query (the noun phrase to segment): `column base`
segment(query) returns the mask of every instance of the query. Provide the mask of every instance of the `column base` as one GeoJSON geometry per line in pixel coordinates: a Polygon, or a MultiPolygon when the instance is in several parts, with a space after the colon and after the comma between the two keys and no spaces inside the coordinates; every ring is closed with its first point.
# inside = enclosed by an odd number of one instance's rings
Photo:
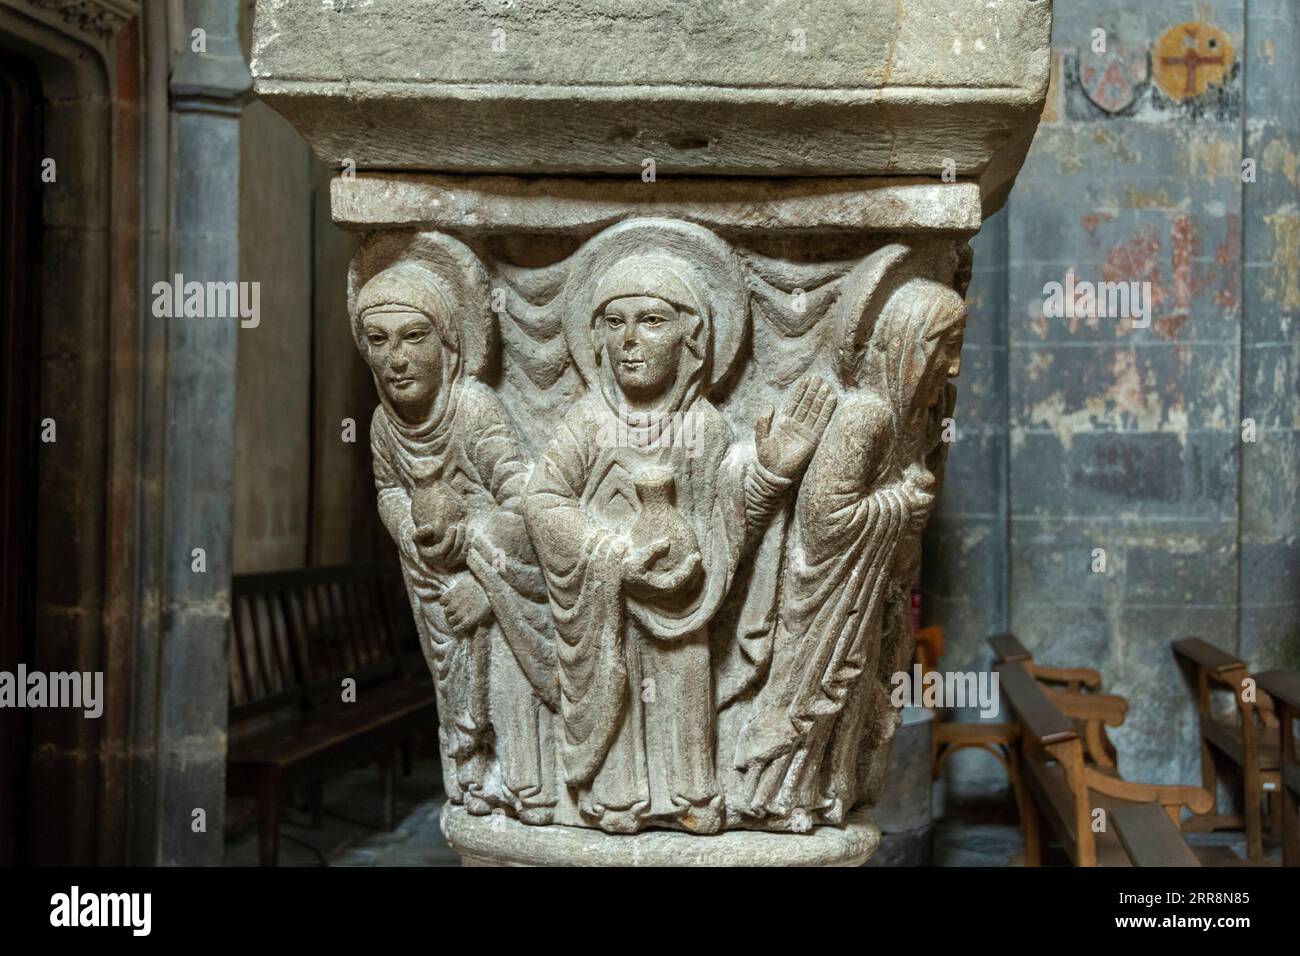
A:
{"type": "Polygon", "coordinates": [[[806,834],[776,833],[734,830],[709,836],[654,829],[634,835],[613,835],[594,829],[556,825],[534,828],[503,815],[473,816],[460,806],[449,803],[442,808],[441,831],[467,866],[861,866],[872,856],[880,842],[880,830],[869,813],[860,810],[850,813],[845,827],[819,827],[806,834]]]}

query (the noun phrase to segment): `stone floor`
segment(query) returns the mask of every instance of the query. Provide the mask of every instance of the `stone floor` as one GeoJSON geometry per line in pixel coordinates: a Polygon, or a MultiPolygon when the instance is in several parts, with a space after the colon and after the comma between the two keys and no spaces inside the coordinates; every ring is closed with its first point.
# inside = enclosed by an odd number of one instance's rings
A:
{"type": "MultiPolygon", "coordinates": [[[[281,815],[279,865],[284,866],[459,866],[459,858],[443,839],[437,819],[444,800],[440,784],[440,769],[436,760],[427,756],[416,758],[411,778],[398,777],[396,787],[397,829],[387,833],[382,827],[382,806],[380,780],[375,768],[358,768],[329,780],[325,783],[321,827],[313,830],[307,810],[285,805],[281,815]]],[[[255,866],[259,863],[256,820],[227,841],[225,863],[230,866],[255,866]]]]}
{"type": "MultiPolygon", "coordinates": [[[[328,781],[325,787],[323,820],[320,829],[312,829],[307,811],[286,805],[281,822],[280,866],[457,866],[459,861],[442,836],[437,819],[444,799],[439,783],[440,771],[435,759],[424,757],[417,759],[411,778],[397,778],[397,828],[391,833],[381,829],[380,781],[375,770],[362,767],[328,781]]],[[[940,866],[1018,866],[1022,846],[1013,802],[1007,789],[948,795],[941,782],[935,791],[937,819],[933,837],[934,863],[940,866]]],[[[258,854],[255,820],[227,842],[226,865],[257,866],[258,854]]],[[[1231,847],[1240,858],[1245,856],[1244,835],[1232,832],[1189,836],[1189,843],[1231,847]]],[[[1274,863],[1280,858],[1276,842],[1266,840],[1266,854],[1274,863]]]]}

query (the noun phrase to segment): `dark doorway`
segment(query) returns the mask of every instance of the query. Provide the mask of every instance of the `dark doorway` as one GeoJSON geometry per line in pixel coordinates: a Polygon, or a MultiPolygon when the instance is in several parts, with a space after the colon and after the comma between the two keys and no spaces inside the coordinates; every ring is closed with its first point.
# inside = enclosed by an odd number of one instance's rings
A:
{"type": "MultiPolygon", "coordinates": [[[[40,217],[41,213],[40,88],[36,72],[26,61],[7,55],[0,65],[0,350],[0,670],[16,675],[18,664],[33,661],[34,619],[36,450],[40,426],[37,416],[40,326],[36,297],[39,281],[40,217]]],[[[30,816],[31,721],[27,709],[0,707],[0,866],[27,863],[30,816]]]]}

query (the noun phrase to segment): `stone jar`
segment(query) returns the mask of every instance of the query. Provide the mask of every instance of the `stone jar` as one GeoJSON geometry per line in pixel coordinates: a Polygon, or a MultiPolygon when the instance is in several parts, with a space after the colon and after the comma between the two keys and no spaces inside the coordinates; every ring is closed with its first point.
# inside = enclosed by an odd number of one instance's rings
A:
{"type": "Polygon", "coordinates": [[[411,515],[418,532],[432,545],[444,540],[450,528],[465,517],[464,507],[460,499],[443,480],[437,479],[415,489],[411,501],[411,515]]]}
{"type": "Polygon", "coordinates": [[[699,551],[697,539],[692,529],[676,507],[675,480],[671,473],[664,471],[648,471],[636,477],[633,483],[642,507],[631,532],[631,543],[634,548],[644,548],[659,540],[668,539],[670,549],[656,561],[655,568],[661,570],[676,568],[691,554],[699,551]]]}

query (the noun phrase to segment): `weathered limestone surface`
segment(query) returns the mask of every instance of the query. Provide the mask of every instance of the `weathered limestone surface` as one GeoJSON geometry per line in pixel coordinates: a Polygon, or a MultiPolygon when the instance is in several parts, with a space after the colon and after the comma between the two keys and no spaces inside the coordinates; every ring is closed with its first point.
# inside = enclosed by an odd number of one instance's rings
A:
{"type": "Polygon", "coordinates": [[[334,14],[306,1],[259,4],[254,67],[259,92],[299,127],[323,157],[346,167],[331,189],[335,220],[363,237],[348,277],[352,333],[380,394],[370,433],[380,513],[396,544],[438,698],[449,839],[470,863],[862,863],[880,838],[867,813],[883,787],[899,711],[889,703],[889,678],[911,659],[910,591],[918,571],[921,532],[941,485],[960,362],[972,236],[1008,187],[1032,132],[1046,80],[1049,3],[898,2],[722,5],[574,3],[555,11],[456,3],[341,5],[334,14]],[[804,49],[781,55],[782,37],[804,49]]]}
{"type": "Polygon", "coordinates": [[[1028,146],[1046,89],[1050,51],[1051,0],[757,0],[747,3],[682,3],[671,0],[591,0],[546,5],[472,0],[376,0],[370,3],[310,0],[263,0],[258,4],[253,65],[260,95],[292,120],[324,160],[338,168],[351,158],[361,168],[536,173],[627,173],[652,156],[663,171],[709,175],[937,175],[949,158],[957,176],[980,182],[987,215],[1000,205],[1028,146]]]}
{"type": "Polygon", "coordinates": [[[740,833],[724,834],[706,839],[669,831],[649,831],[633,839],[613,836],[594,830],[571,827],[527,828],[502,814],[478,819],[453,804],[444,804],[441,821],[444,837],[460,850],[465,865],[567,866],[861,866],[879,846],[880,830],[867,813],[853,813],[842,828],[822,827],[796,841],[777,834],[740,833]]]}
{"type": "Polygon", "coordinates": [[[980,195],[975,183],[899,177],[853,178],[836,177],[765,180],[696,177],[658,182],[649,190],[640,179],[553,178],[539,179],[503,176],[452,176],[375,173],[356,179],[335,179],[331,190],[335,223],[350,228],[372,229],[400,227],[453,228],[462,234],[504,233],[571,233],[611,225],[630,214],[676,218],[723,230],[750,233],[788,229],[810,232],[870,231],[884,233],[948,232],[973,235],[981,224],[980,195]]]}

